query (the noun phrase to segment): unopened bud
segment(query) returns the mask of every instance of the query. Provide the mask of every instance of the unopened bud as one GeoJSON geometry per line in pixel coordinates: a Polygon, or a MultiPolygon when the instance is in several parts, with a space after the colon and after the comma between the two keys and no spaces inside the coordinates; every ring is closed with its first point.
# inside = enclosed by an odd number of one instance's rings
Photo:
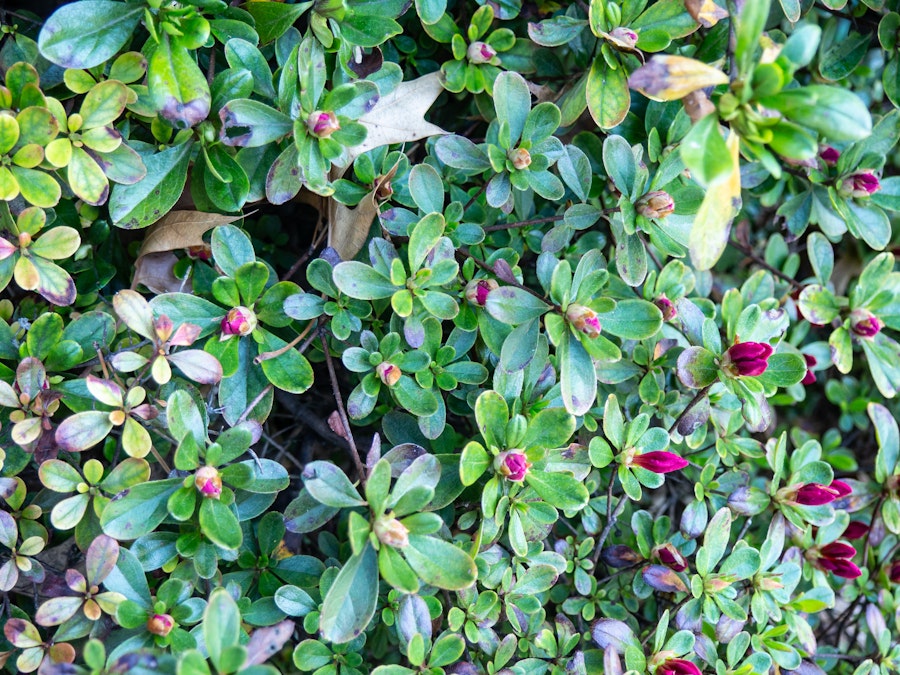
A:
{"type": "Polygon", "coordinates": [[[495,468],[500,475],[514,482],[522,482],[531,466],[522,450],[510,450],[499,454],[495,461],[495,468]]]}
{"type": "Polygon", "coordinates": [[[880,189],[880,184],[878,179],[871,171],[865,171],[852,174],[844,178],[841,182],[839,189],[839,194],[844,197],[865,198],[876,192],[880,189]]]}
{"type": "Polygon", "coordinates": [[[663,219],[675,211],[675,204],[673,199],[666,191],[656,190],[647,193],[640,198],[635,205],[637,213],[648,218],[663,219]]]}
{"type": "Polygon", "coordinates": [[[340,129],[340,125],[336,116],[333,112],[315,111],[308,116],[307,123],[307,127],[311,134],[319,138],[327,138],[340,129]]]}
{"type": "Polygon", "coordinates": [[[384,385],[390,387],[394,385],[399,381],[402,373],[399,367],[388,362],[383,362],[376,367],[376,373],[384,385]]]}
{"type": "Polygon", "coordinates": [[[513,166],[516,170],[524,170],[531,164],[532,159],[527,149],[522,148],[518,148],[510,151],[508,156],[513,166]]]}
{"type": "Polygon", "coordinates": [[[160,636],[165,636],[169,634],[174,626],[174,620],[169,614],[153,614],[148,619],[146,625],[147,630],[152,634],[160,636]]]}
{"type": "Polygon", "coordinates": [[[226,337],[234,335],[245,336],[253,332],[257,326],[257,319],[255,313],[247,307],[239,306],[230,310],[223,319],[221,323],[221,329],[222,335],[226,337]]]}
{"type": "Polygon", "coordinates": [[[883,326],[882,322],[874,315],[866,310],[859,309],[852,312],[850,316],[850,324],[851,330],[855,335],[865,338],[872,338],[879,332],[883,326]]]}
{"type": "Polygon", "coordinates": [[[662,294],[654,300],[654,303],[661,312],[664,321],[669,321],[673,319],[677,316],[677,310],[673,302],[664,294],[662,294]]]}
{"type": "Polygon", "coordinates": [[[494,279],[474,279],[467,284],[465,291],[465,296],[468,302],[480,307],[484,307],[487,301],[488,295],[491,291],[499,287],[499,285],[494,279]]]}
{"type": "Polygon", "coordinates": [[[629,28],[620,26],[613,29],[609,34],[609,38],[613,45],[627,50],[631,50],[635,48],[639,38],[638,34],[633,30],[629,28]]]}
{"type": "Polygon", "coordinates": [[[466,55],[469,62],[473,64],[482,64],[489,63],[497,54],[496,50],[484,42],[476,41],[469,45],[466,55]]]}
{"type": "Polygon", "coordinates": [[[598,317],[595,311],[580,304],[570,304],[566,311],[566,319],[575,329],[591,338],[595,338],[599,336],[601,332],[601,325],[598,317]]]}
{"type": "Polygon", "coordinates": [[[222,488],[222,481],[218,471],[214,466],[203,466],[198,469],[195,474],[195,487],[205,498],[220,499],[222,488]]]}
{"type": "Polygon", "coordinates": [[[374,525],[374,531],[379,541],[384,544],[393,548],[401,548],[409,545],[409,530],[397,518],[377,519],[374,525]]]}
{"type": "Polygon", "coordinates": [[[827,166],[832,166],[836,165],[840,157],[840,152],[836,149],[830,146],[823,146],[819,152],[819,156],[827,166]]]}

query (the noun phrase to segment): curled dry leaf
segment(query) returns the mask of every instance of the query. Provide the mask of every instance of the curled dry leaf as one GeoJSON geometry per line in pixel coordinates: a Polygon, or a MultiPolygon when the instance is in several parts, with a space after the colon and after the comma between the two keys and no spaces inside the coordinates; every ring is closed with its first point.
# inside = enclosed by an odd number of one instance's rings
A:
{"type": "Polygon", "coordinates": [[[329,416],[327,420],[329,426],[334,433],[342,438],[347,439],[347,434],[339,414],[337,410],[334,410],[329,416]]]}
{"type": "Polygon", "coordinates": [[[342,260],[352,260],[365,244],[373,220],[379,213],[380,201],[377,197],[382,186],[389,182],[395,175],[398,165],[395,165],[389,172],[378,178],[372,190],[353,209],[329,198],[330,205],[333,210],[331,214],[328,244],[338,252],[342,260]]]}
{"type": "Polygon", "coordinates": [[[231,216],[187,210],[171,211],[150,227],[139,251],[131,288],[142,285],[155,293],[184,291],[191,292],[190,283],[177,278],[172,271],[178,259],[172,251],[203,245],[203,236],[206,231],[216,226],[233,222],[243,216],[231,216]]]}

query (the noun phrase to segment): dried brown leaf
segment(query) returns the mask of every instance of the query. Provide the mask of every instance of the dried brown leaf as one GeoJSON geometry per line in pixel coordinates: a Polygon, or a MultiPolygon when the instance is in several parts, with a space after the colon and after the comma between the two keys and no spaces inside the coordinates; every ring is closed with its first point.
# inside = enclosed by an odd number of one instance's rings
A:
{"type": "Polygon", "coordinates": [[[376,196],[381,186],[390,181],[396,173],[398,165],[395,165],[389,172],[378,179],[372,191],[367,194],[356,207],[351,208],[337,202],[333,198],[328,198],[334,211],[330,221],[328,245],[335,249],[343,260],[350,260],[362,249],[367,239],[373,219],[379,214],[379,201],[376,196]]]}
{"type": "Polygon", "coordinates": [[[132,282],[132,291],[141,285],[157,294],[181,291],[190,292],[192,286],[190,282],[177,278],[172,271],[178,259],[173,252],[159,252],[140,256],[135,263],[135,271],[132,282]]]}
{"type": "Polygon", "coordinates": [[[247,658],[246,665],[261,665],[278,653],[290,638],[293,633],[295,625],[292,620],[285,620],[272,626],[254,630],[247,645],[247,658]]]}
{"type": "Polygon", "coordinates": [[[685,0],[685,8],[692,17],[705,28],[709,28],[715,25],[719,21],[728,17],[728,12],[713,2],[713,0],[685,0]]]}
{"type": "Polygon", "coordinates": [[[208,230],[216,226],[230,223],[242,217],[184,210],[182,211],[171,211],[158,221],[149,227],[146,235],[138,254],[138,258],[149,254],[176,250],[203,245],[203,234],[208,230]]]}

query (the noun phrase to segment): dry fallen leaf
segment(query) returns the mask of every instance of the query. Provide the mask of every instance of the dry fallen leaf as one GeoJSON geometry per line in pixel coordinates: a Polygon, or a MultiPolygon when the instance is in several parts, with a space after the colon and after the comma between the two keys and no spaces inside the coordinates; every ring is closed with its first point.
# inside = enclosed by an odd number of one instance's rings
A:
{"type": "Polygon", "coordinates": [[[171,211],[158,221],[149,227],[146,236],[138,253],[138,257],[152,253],[177,250],[202,245],[204,232],[216,226],[230,223],[244,216],[229,216],[218,214],[184,210],[182,211],[171,211]]]}
{"type": "Polygon", "coordinates": [[[388,95],[381,97],[373,109],[357,120],[366,127],[368,132],[367,138],[361,145],[350,148],[346,159],[342,166],[347,167],[361,154],[369,150],[388,144],[409,142],[436,135],[443,135],[449,133],[424,119],[424,115],[444,89],[441,83],[439,71],[410,81],[402,82],[388,95]]]}
{"type": "Polygon", "coordinates": [[[257,629],[253,631],[246,646],[247,652],[247,658],[246,665],[261,665],[278,653],[286,643],[293,633],[295,625],[292,620],[285,620],[272,626],[257,629]]]}
{"type": "Polygon", "coordinates": [[[135,269],[131,287],[133,291],[141,284],[154,293],[158,294],[170,292],[191,291],[191,282],[177,278],[173,273],[173,269],[178,260],[173,252],[158,252],[140,256],[135,263],[135,269]]]}
{"type": "Polygon", "coordinates": [[[349,208],[333,199],[329,199],[334,210],[330,222],[328,245],[336,250],[343,260],[350,260],[361,250],[367,240],[373,219],[379,214],[379,200],[377,196],[381,187],[392,179],[395,174],[399,164],[395,164],[389,172],[378,178],[374,187],[359,203],[355,208],[349,208]]]}
{"type": "Polygon", "coordinates": [[[692,17],[705,28],[709,28],[715,25],[719,21],[728,17],[728,12],[713,2],[713,0],[685,0],[685,8],[692,17]]]}

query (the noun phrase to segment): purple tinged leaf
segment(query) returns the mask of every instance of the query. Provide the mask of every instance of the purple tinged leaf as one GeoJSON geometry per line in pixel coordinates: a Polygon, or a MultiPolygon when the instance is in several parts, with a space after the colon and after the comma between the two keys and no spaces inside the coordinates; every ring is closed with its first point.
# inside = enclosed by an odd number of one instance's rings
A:
{"type": "Polygon", "coordinates": [[[86,553],[86,573],[91,585],[98,585],[102,583],[115,566],[118,560],[119,552],[119,545],[116,540],[104,534],[100,534],[91,544],[86,553]]]}
{"type": "Polygon", "coordinates": [[[622,654],[628,645],[635,645],[636,639],[632,630],[625,622],[613,619],[601,618],[594,622],[591,628],[591,636],[595,643],[602,649],[606,649],[611,646],[617,653],[622,654]]]}

